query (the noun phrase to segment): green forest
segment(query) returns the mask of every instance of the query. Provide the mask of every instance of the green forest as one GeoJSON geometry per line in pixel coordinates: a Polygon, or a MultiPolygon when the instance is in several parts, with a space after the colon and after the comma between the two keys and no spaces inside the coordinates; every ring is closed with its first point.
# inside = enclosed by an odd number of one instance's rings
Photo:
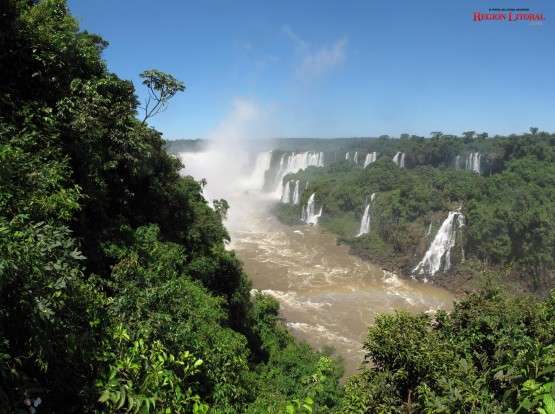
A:
{"type": "MultiPolygon", "coordinates": [[[[0,2],[0,307],[0,413],[350,413],[555,412],[553,377],[555,370],[555,297],[511,296],[491,283],[457,301],[452,312],[439,312],[433,317],[402,312],[381,316],[367,332],[365,368],[341,385],[342,362],[331,358],[333,349],[317,351],[291,337],[279,317],[279,304],[269,296],[251,294],[251,284],[234,252],[223,248],[230,236],[222,223],[228,204],[221,199],[213,210],[201,194],[204,183],[179,174],[184,165],[167,151],[160,132],[148,125],[148,119],[186,86],[170,75],[154,70],[143,71],[143,84],[156,98],[149,109],[141,109],[132,83],[110,72],[101,55],[108,42],[82,30],[63,0],[8,0],[0,2]]],[[[380,245],[398,255],[412,247],[403,230],[430,214],[440,214],[455,204],[474,198],[462,206],[469,221],[467,244],[478,259],[514,265],[542,283],[553,265],[553,136],[535,133],[505,140],[488,177],[442,169],[441,164],[402,170],[384,158],[364,170],[342,162],[333,167],[349,183],[354,179],[367,187],[351,195],[359,213],[369,192],[383,192],[391,200],[391,226],[382,234],[371,233],[360,242],[380,245]],[[378,181],[368,172],[375,169],[384,176],[378,181]],[[470,231],[475,216],[483,221],[470,231]],[[517,235],[527,236],[516,245],[517,235]]],[[[320,191],[332,170],[311,170],[310,189],[320,191]]],[[[414,140],[409,137],[397,145],[431,145],[460,139],[414,140]]],[[[468,145],[499,145],[481,136],[468,145]]],[[[338,204],[336,220],[344,220],[338,204]]],[[[419,156],[407,147],[402,151],[419,156]]]]}

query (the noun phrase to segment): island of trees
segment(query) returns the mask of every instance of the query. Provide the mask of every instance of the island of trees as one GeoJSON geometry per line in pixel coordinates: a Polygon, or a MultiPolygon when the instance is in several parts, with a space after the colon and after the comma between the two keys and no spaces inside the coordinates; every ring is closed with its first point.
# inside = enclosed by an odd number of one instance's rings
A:
{"type": "MultiPolygon", "coordinates": [[[[329,357],[332,350],[312,351],[307,344],[296,342],[278,320],[279,303],[265,295],[250,296],[251,285],[234,253],[223,248],[228,235],[221,221],[227,205],[223,201],[213,210],[202,196],[202,184],[179,174],[182,164],[167,152],[161,134],[146,123],[156,110],[153,101],[143,116],[132,84],[109,71],[100,55],[108,43],[96,35],[80,31],[64,0],[6,0],[0,5],[0,302],[0,412],[42,413],[123,412],[203,413],[554,412],[553,385],[554,362],[555,298],[508,297],[496,286],[486,286],[457,302],[452,313],[439,312],[434,318],[401,312],[380,317],[368,331],[366,368],[340,387],[341,363],[329,357]]],[[[469,238],[499,237],[499,243],[475,246],[475,256],[513,263],[521,269],[550,268],[553,255],[542,246],[549,234],[527,233],[537,221],[552,220],[552,136],[529,135],[510,141],[500,157],[504,163],[487,178],[472,173],[455,175],[434,166],[403,171],[386,158],[359,172],[346,162],[335,166],[349,184],[354,177],[373,191],[382,191],[391,201],[393,223],[386,234],[368,235],[363,243],[393,245],[393,252],[402,254],[412,242],[401,232],[418,218],[473,197],[474,205],[468,202],[469,238]],[[470,218],[484,211],[492,217],[493,227],[470,228],[470,218]],[[497,204],[525,190],[516,202],[497,212],[497,204]],[[374,169],[385,177],[378,183],[366,172],[374,169]],[[529,236],[515,247],[513,231],[529,236]],[[520,207],[526,214],[519,221],[509,214],[520,207]],[[390,180],[410,183],[401,189],[390,180]],[[536,198],[546,201],[543,210],[536,198]]],[[[152,69],[144,73],[147,88],[152,87],[161,106],[185,85],[152,69]]],[[[308,171],[324,183],[330,170],[308,171]]],[[[354,207],[359,209],[367,193],[360,191],[354,207]]],[[[341,207],[337,206],[337,215],[329,219],[341,220],[341,207]]]]}

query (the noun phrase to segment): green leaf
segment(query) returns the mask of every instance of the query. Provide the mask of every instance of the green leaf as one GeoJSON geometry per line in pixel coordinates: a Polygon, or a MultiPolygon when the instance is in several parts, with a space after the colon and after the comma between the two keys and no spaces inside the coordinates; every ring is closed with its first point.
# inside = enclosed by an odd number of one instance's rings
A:
{"type": "Polygon", "coordinates": [[[545,406],[546,412],[549,414],[555,414],[555,401],[551,394],[545,394],[543,398],[543,402],[545,406]]]}

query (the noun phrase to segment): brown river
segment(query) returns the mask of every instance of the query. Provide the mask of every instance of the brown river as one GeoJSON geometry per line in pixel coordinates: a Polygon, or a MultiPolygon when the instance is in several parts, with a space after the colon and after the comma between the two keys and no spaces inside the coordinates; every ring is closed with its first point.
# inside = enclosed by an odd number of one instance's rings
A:
{"type": "Polygon", "coordinates": [[[207,197],[224,198],[230,203],[229,217],[226,224],[231,236],[230,249],[234,249],[244,264],[244,269],[253,282],[254,288],[272,296],[280,302],[282,315],[290,331],[297,337],[306,341],[317,349],[330,344],[345,361],[347,375],[355,373],[364,357],[363,343],[368,326],[372,324],[377,315],[392,312],[396,309],[405,309],[416,312],[433,312],[438,309],[451,309],[453,297],[448,291],[431,285],[404,279],[348,254],[348,247],[336,245],[336,236],[318,226],[301,225],[290,227],[280,224],[270,212],[271,205],[280,201],[270,196],[246,189],[245,181],[230,183],[228,179],[210,175],[216,173],[217,157],[210,156],[210,163],[203,155],[185,157],[181,154],[190,172],[196,179],[208,178],[207,197]]]}

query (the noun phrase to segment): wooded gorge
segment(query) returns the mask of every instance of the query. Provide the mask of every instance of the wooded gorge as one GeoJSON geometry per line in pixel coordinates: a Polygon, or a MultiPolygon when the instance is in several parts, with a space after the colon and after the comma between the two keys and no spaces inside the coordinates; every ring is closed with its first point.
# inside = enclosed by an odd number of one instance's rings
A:
{"type": "MultiPolygon", "coordinates": [[[[316,351],[292,338],[278,318],[279,302],[263,294],[250,294],[252,286],[234,252],[224,248],[229,235],[222,222],[226,203],[213,210],[202,195],[202,183],[180,173],[183,167],[178,158],[168,153],[162,135],[141,119],[133,84],[110,72],[101,55],[108,43],[96,35],[81,31],[64,0],[6,0],[0,4],[0,412],[29,413],[136,412],[192,413],[555,412],[553,377],[555,370],[555,296],[541,302],[532,297],[506,297],[498,287],[487,286],[459,301],[452,313],[440,312],[433,318],[401,312],[380,317],[367,335],[367,367],[340,387],[341,362],[329,357],[333,350],[316,351]]],[[[396,140],[377,141],[377,152],[404,151],[411,169],[402,169],[384,157],[364,169],[348,161],[299,173],[297,178],[311,181],[302,201],[314,190],[328,217],[321,223],[341,233],[354,248],[369,248],[380,254],[405,254],[415,248],[415,238],[434,214],[439,215],[459,204],[468,218],[465,247],[476,259],[504,265],[511,263],[543,284],[553,268],[554,135],[537,133],[503,139],[472,139],[467,143],[456,137],[396,140]],[[443,167],[446,154],[457,156],[464,149],[490,154],[485,176],[443,167]],[[346,229],[356,231],[366,197],[375,192],[382,219],[366,236],[348,240],[346,229]]]]}
{"type": "MultiPolygon", "coordinates": [[[[298,181],[303,188],[307,185],[297,206],[293,203],[281,204],[276,213],[285,222],[291,224],[299,221],[302,206],[306,205],[310,196],[315,193],[315,204],[323,207],[319,224],[341,236],[340,241],[348,243],[354,253],[409,276],[417,273],[414,268],[432,242],[450,211],[459,211],[465,216],[464,229],[457,236],[464,253],[454,251],[453,263],[464,265],[450,266],[472,278],[486,268],[505,275],[502,284],[521,282],[523,290],[547,293],[553,285],[555,260],[554,194],[555,184],[555,135],[531,129],[531,133],[486,139],[483,135],[469,134],[465,137],[443,136],[437,133],[430,140],[415,136],[398,139],[387,138],[359,140],[339,151],[326,153],[326,159],[337,159],[321,168],[309,167],[302,171],[284,177],[284,182],[294,183],[298,181]],[[366,206],[371,217],[371,228],[364,234],[357,234],[366,206]]],[[[453,273],[447,276],[437,275],[448,289],[455,283],[453,273]]]]}

